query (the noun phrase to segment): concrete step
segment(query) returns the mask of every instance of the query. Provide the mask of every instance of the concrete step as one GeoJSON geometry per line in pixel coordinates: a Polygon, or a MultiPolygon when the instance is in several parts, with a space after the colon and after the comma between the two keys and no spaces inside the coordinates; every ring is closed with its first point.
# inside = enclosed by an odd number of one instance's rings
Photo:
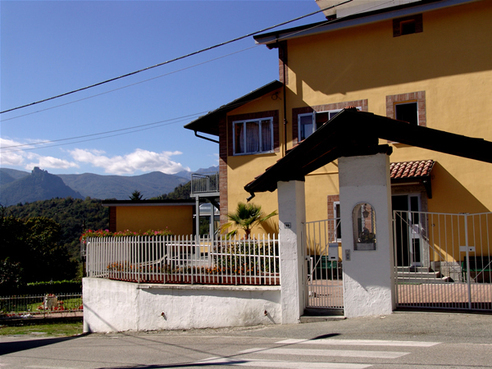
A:
{"type": "Polygon", "coordinates": [[[440,273],[432,271],[422,272],[402,272],[398,271],[397,276],[399,283],[445,283],[453,281],[448,277],[442,277],[440,273]]]}
{"type": "Polygon", "coordinates": [[[433,272],[433,271],[430,267],[414,266],[398,266],[397,269],[398,272],[424,272],[422,273],[429,272],[433,272]]]}
{"type": "Polygon", "coordinates": [[[345,320],[346,318],[343,316],[301,316],[300,321],[302,323],[314,323],[318,322],[335,321],[345,320]]]}
{"type": "Polygon", "coordinates": [[[343,320],[345,319],[343,309],[314,308],[306,308],[303,315],[300,319],[301,323],[308,323],[328,321],[332,321],[343,320]]]}

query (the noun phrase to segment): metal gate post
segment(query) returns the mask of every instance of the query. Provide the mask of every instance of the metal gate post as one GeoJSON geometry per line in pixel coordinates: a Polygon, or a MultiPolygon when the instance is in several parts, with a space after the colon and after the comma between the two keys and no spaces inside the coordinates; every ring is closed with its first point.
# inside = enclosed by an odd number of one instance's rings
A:
{"type": "Polygon", "coordinates": [[[468,294],[468,308],[470,309],[472,308],[471,295],[471,288],[470,267],[469,249],[468,240],[468,227],[467,222],[469,214],[464,214],[465,226],[465,237],[466,257],[467,278],[468,294]]]}

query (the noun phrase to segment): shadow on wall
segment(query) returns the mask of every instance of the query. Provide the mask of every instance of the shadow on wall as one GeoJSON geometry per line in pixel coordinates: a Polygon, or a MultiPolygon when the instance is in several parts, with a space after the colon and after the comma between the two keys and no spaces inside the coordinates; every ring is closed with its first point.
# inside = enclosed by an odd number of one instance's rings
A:
{"type": "Polygon", "coordinates": [[[489,212],[490,210],[483,204],[471,193],[450,173],[441,165],[439,163],[435,163],[432,173],[432,190],[433,198],[429,200],[429,211],[432,212],[457,213],[461,213],[465,212],[470,213],[476,213],[489,212]]]}

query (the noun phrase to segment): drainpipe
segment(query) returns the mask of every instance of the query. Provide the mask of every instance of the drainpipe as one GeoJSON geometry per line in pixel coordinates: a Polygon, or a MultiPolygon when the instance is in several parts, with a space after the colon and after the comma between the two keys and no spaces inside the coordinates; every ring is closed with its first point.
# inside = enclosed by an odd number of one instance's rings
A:
{"type": "Polygon", "coordinates": [[[282,151],[282,157],[286,155],[287,147],[287,126],[288,122],[286,117],[287,115],[286,91],[286,80],[287,74],[286,70],[287,60],[287,45],[285,41],[280,44],[277,39],[277,45],[279,52],[279,57],[282,62],[282,71],[283,93],[283,119],[284,139],[284,143],[282,151]]]}
{"type": "MultiPolygon", "coordinates": [[[[286,98],[286,83],[284,82],[283,87],[283,97],[284,95],[283,102],[283,112],[284,116],[283,120],[284,132],[284,146],[282,154],[282,156],[285,156],[287,149],[287,122],[286,115],[287,111],[286,98]]],[[[284,80],[285,81],[285,65],[284,63],[283,68],[284,80]]]]}

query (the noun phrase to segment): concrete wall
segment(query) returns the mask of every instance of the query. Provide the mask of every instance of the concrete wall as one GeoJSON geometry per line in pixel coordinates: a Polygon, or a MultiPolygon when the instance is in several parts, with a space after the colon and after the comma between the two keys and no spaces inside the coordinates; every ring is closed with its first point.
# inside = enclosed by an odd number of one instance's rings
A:
{"type": "Polygon", "coordinates": [[[104,332],[160,330],[246,326],[281,323],[280,298],[280,286],[243,286],[165,285],[139,284],[95,278],[83,278],[84,311],[84,332],[104,332]]]}

